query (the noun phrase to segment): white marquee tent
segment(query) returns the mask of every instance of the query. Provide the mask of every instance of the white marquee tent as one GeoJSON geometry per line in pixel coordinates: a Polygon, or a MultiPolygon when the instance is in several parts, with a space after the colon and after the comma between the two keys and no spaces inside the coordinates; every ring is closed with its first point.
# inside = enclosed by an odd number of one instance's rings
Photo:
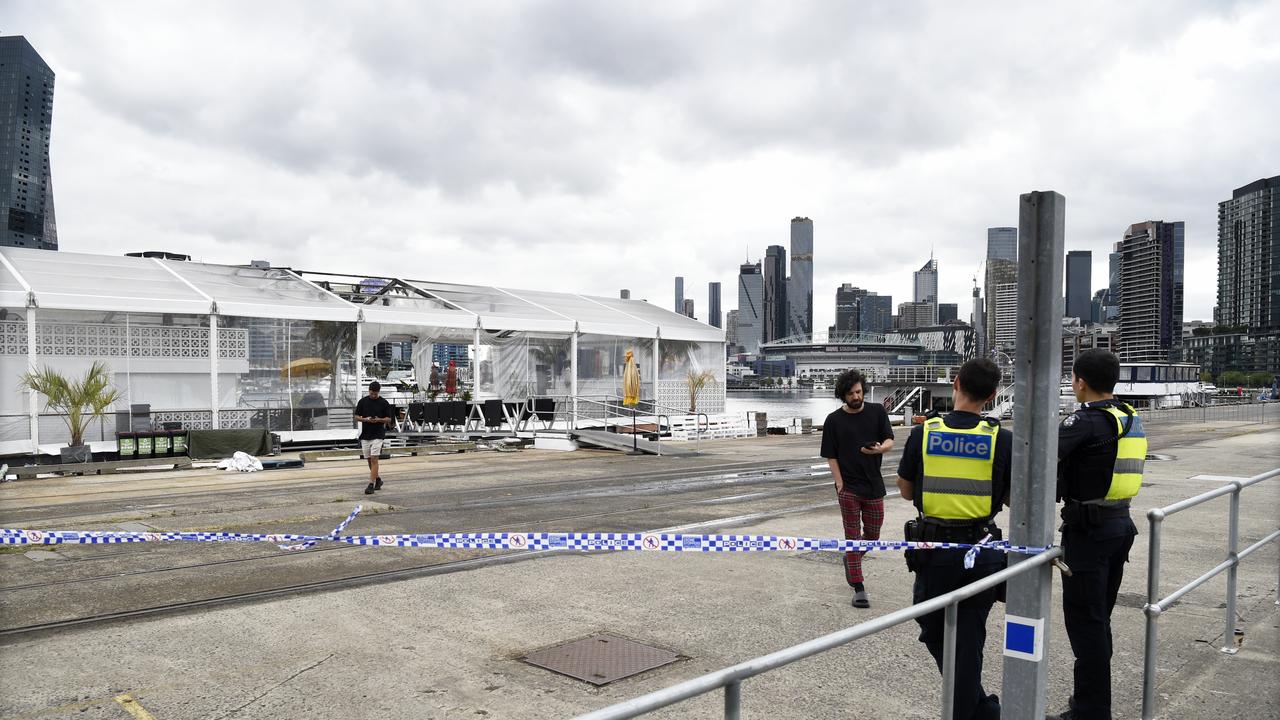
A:
{"type": "MultiPolygon", "coordinates": [[[[434,344],[466,345],[472,363],[466,385],[476,399],[520,400],[533,396],[574,397],[621,396],[622,357],[631,349],[640,362],[645,400],[669,407],[688,405],[687,374],[709,370],[713,377],[699,397],[699,411],[721,412],[724,401],[724,331],[644,302],[566,293],[295,271],[289,269],[217,265],[165,259],[109,256],[10,248],[0,250],[0,372],[8,387],[0,391],[0,454],[29,453],[37,446],[67,441],[62,420],[44,412],[41,398],[18,387],[18,377],[30,368],[50,367],[65,373],[82,373],[95,360],[107,363],[122,397],[115,410],[126,415],[131,404],[147,404],[159,420],[181,421],[188,428],[273,426],[290,431],[350,429],[350,404],[362,393],[364,357],[378,342],[394,340],[411,347],[415,367],[425,376],[434,344]],[[294,373],[304,359],[329,370],[294,373]]],[[[118,417],[114,415],[87,440],[113,439],[118,417]]]]}

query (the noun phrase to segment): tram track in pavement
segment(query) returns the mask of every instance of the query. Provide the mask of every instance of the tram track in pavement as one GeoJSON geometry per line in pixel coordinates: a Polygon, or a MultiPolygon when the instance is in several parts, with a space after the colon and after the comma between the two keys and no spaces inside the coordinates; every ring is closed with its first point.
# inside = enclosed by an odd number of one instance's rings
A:
{"type": "MultiPolygon", "coordinates": [[[[320,592],[359,588],[382,583],[447,574],[565,554],[584,554],[580,551],[556,549],[552,550],[503,551],[454,561],[416,564],[406,567],[375,571],[189,600],[87,615],[15,627],[0,629],[0,645],[39,637],[59,631],[100,626],[107,624],[320,592]]],[[[788,515],[832,507],[830,499],[769,509],[747,514],[715,518],[674,526],[643,529],[635,532],[677,532],[695,530],[700,532],[755,523],[788,515]]],[[[550,518],[522,525],[543,524],[568,520],[632,513],[634,508],[612,512],[550,518]]],[[[720,501],[725,498],[710,498],[675,504],[686,506],[720,501]]],[[[824,482],[809,484],[799,490],[806,491],[829,485],[824,482]]],[[[325,551],[354,550],[359,546],[336,546],[325,551]]],[[[319,549],[298,554],[315,554],[319,549]]],[[[600,554],[614,551],[597,551],[589,554],[600,554]]],[[[486,531],[497,531],[505,528],[491,528],[486,531]]]]}
{"type": "MultiPolygon", "coordinates": [[[[733,492],[618,508],[591,512],[561,513],[465,530],[475,532],[552,526],[551,530],[594,530],[593,522],[584,527],[555,527],[565,524],[612,517],[659,516],[671,511],[700,507],[723,507],[821,491],[830,487],[829,481],[803,482],[808,478],[827,474],[818,463],[807,462],[799,465],[759,468],[758,463],[745,463],[758,469],[751,472],[718,473],[690,477],[686,474],[710,468],[680,468],[687,477],[673,480],[664,473],[649,474],[651,481],[632,493],[623,492],[627,487],[610,486],[604,493],[598,487],[584,493],[594,499],[643,498],[661,493],[732,487],[733,492]],[[777,481],[793,483],[787,487],[751,490],[748,486],[777,481]]],[[[472,569],[490,564],[540,556],[547,553],[521,553],[499,552],[475,557],[423,563],[285,584],[143,607],[118,609],[0,629],[0,640],[7,642],[62,629],[191,610],[225,604],[261,600],[293,594],[329,590],[472,569]]],[[[0,589],[0,594],[54,591],[62,598],[72,594],[68,586],[85,586],[97,581],[125,580],[138,575],[155,575],[182,570],[196,572],[216,566],[277,560],[291,563],[294,558],[314,558],[318,553],[356,550],[356,546],[336,545],[298,553],[280,553],[118,573],[0,589]]],[[[725,526],[832,506],[833,502],[825,498],[820,502],[769,508],[760,512],[732,517],[711,517],[692,524],[699,527],[725,526]]],[[[524,497],[453,503],[452,509],[484,510],[503,505],[515,507],[564,502],[566,491],[524,497]]],[[[409,508],[379,517],[385,518],[413,511],[429,512],[449,508],[433,501],[425,506],[409,508]]],[[[642,523],[635,519],[624,523],[620,530],[639,531],[652,527],[653,521],[642,523]]],[[[255,573],[273,572],[255,564],[255,573]]],[[[544,486],[564,486],[563,482],[545,482],[544,486]]],[[[11,608],[23,603],[6,603],[11,608]]],[[[741,469],[734,462],[729,469],[741,469]]],[[[443,491],[456,497],[457,491],[443,491]]]]}
{"type": "MultiPolygon", "coordinates": [[[[102,626],[107,624],[300,595],[310,593],[359,588],[382,583],[441,575],[530,560],[554,555],[575,554],[600,554],[612,552],[607,550],[588,552],[560,549],[511,551],[443,563],[431,563],[238,593],[233,593],[207,598],[97,614],[18,627],[0,629],[0,645],[26,640],[65,630],[102,626]]],[[[644,532],[677,532],[687,529],[707,530],[742,525],[831,506],[830,501],[780,508],[757,513],[695,523],[685,526],[652,529],[644,532]]]]}
{"type": "MultiPolygon", "coordinates": [[[[824,481],[768,491],[760,491],[708,498],[693,499],[603,512],[585,513],[468,529],[435,531],[465,533],[499,532],[520,528],[572,521],[578,521],[646,511],[657,511],[704,505],[715,505],[766,499],[807,492],[830,485],[824,481]]],[[[0,595],[11,592],[46,588],[183,570],[192,570],[222,565],[313,556],[317,553],[358,550],[363,546],[343,545],[327,545],[314,548],[305,552],[274,553],[244,558],[237,558],[201,563],[138,570],[77,578],[66,578],[43,582],[0,587],[0,595]]],[[[480,508],[514,504],[498,501],[484,501],[472,507],[480,508]]],[[[424,506],[419,510],[440,510],[441,506],[424,506]]],[[[529,498],[516,499],[515,505],[524,504],[529,498]]],[[[540,498],[544,502],[554,501],[559,498],[540,498]]],[[[411,512],[416,508],[407,508],[396,513],[411,512]]]]}
{"type": "MultiPolygon", "coordinates": [[[[263,488],[260,476],[232,487],[226,485],[201,491],[152,494],[139,498],[121,498],[118,502],[127,504],[104,507],[102,498],[74,504],[75,508],[86,508],[83,512],[65,513],[66,505],[54,506],[65,511],[55,516],[37,516],[39,508],[6,509],[2,512],[4,524],[9,526],[79,521],[100,522],[92,519],[106,514],[164,510],[174,512],[207,504],[211,498],[225,499],[260,498],[263,488]],[[166,503],[162,501],[176,499],[186,502],[166,503]]],[[[625,475],[628,481],[656,479],[666,477],[677,479],[692,476],[729,475],[735,470],[742,471],[760,467],[760,461],[747,460],[703,466],[663,468],[625,475]]],[[[354,486],[350,475],[319,482],[271,487],[271,497],[276,498],[334,491],[358,494],[360,488],[354,486]]],[[[522,489],[594,484],[611,477],[606,466],[601,473],[586,477],[531,481],[515,486],[522,489]]],[[[396,483],[425,479],[423,470],[388,470],[383,473],[387,481],[396,483]]],[[[481,492],[474,488],[456,488],[433,491],[437,497],[459,496],[481,492]]],[[[492,475],[492,469],[448,474],[450,479],[457,480],[492,475]]],[[[73,493],[37,498],[41,500],[89,494],[118,494],[119,490],[96,493],[73,493]]],[[[752,472],[784,472],[791,466],[775,466],[752,472]]],[[[802,462],[806,457],[776,461],[772,464],[802,462]]]]}

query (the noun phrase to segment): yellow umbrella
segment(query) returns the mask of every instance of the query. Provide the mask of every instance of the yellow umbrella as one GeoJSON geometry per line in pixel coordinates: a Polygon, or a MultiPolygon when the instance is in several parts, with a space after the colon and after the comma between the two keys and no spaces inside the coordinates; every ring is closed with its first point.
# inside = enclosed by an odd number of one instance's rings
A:
{"type": "Polygon", "coordinates": [[[637,405],[640,399],[641,389],[641,379],[639,369],[631,349],[627,349],[625,355],[625,360],[623,372],[623,405],[633,407],[637,405]]]}
{"type": "Polygon", "coordinates": [[[295,377],[322,376],[331,372],[331,363],[321,358],[309,357],[292,361],[281,370],[281,377],[295,377]]]}

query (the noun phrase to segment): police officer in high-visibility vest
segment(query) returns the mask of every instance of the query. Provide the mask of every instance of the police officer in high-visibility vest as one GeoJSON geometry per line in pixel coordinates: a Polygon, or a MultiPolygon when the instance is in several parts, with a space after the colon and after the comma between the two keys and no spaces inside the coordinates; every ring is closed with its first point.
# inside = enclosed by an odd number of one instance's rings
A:
{"type": "Polygon", "coordinates": [[[1142,421],[1131,407],[1112,396],[1121,369],[1116,355],[1103,349],[1084,350],[1073,363],[1073,391],[1082,408],[1062,420],[1059,431],[1059,459],[1058,498],[1064,501],[1062,535],[1065,562],[1072,574],[1063,578],[1063,605],[1065,626],[1074,656],[1074,691],[1065,712],[1054,717],[1061,719],[1111,719],[1111,676],[1112,636],[1110,619],[1137,530],[1130,516],[1130,505],[1141,485],[1147,442],[1142,421]]]}
{"type": "MultiPolygon", "coordinates": [[[[902,498],[913,502],[921,517],[908,523],[906,539],[973,544],[987,538],[1002,539],[993,518],[1009,500],[1012,433],[999,427],[998,420],[981,417],[982,408],[994,398],[1001,378],[1000,369],[989,359],[973,359],[962,365],[953,384],[954,410],[943,417],[931,416],[908,436],[899,466],[897,482],[902,498]]],[[[981,676],[987,619],[999,591],[993,588],[959,603],[956,633],[954,709],[955,720],[993,720],[1000,717],[999,697],[982,689],[981,676]]],[[[908,551],[908,567],[916,574],[912,602],[921,603],[998,572],[1006,565],[1003,552],[981,549],[971,570],[964,567],[965,549],[908,551]]],[[[944,638],[944,612],[937,611],[919,619],[920,637],[941,670],[944,638]]]]}

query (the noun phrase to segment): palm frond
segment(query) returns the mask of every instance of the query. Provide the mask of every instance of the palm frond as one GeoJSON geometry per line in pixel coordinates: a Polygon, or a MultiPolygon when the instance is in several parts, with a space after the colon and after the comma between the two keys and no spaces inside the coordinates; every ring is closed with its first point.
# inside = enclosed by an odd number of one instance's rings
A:
{"type": "Polygon", "coordinates": [[[92,420],[103,417],[108,409],[119,399],[119,392],[111,386],[111,368],[103,361],[95,361],[83,377],[73,380],[51,368],[46,367],[24,373],[19,379],[20,386],[24,389],[32,390],[46,397],[46,410],[62,416],[68,427],[71,437],[71,445],[82,444],[85,431],[92,420]]]}

